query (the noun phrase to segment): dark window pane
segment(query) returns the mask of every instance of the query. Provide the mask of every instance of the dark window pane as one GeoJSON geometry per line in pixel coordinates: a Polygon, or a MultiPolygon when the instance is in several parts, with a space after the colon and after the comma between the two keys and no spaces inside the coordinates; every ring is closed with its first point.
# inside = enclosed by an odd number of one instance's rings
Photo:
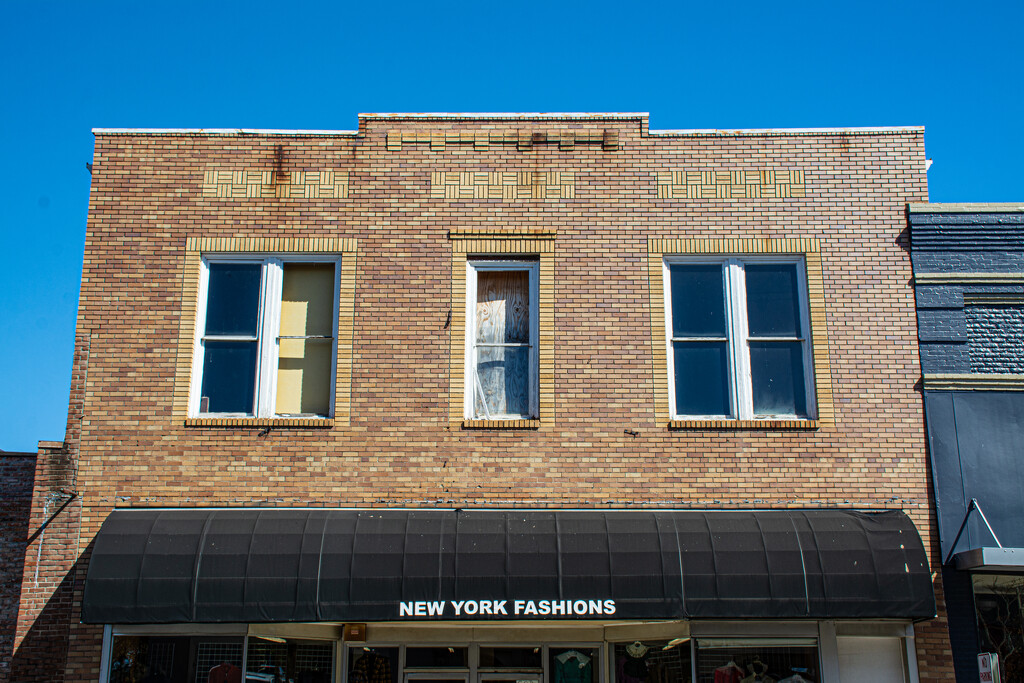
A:
{"type": "Polygon", "coordinates": [[[671,283],[672,337],[725,337],[725,299],[722,269],[721,265],[701,265],[673,264],[669,267],[671,283]]]}
{"type": "Polygon", "coordinates": [[[497,347],[479,346],[477,350],[477,375],[474,379],[474,397],[475,413],[478,418],[489,414],[492,418],[500,416],[527,416],[529,412],[529,347],[497,347]],[[484,410],[483,400],[486,400],[487,410],[484,410]]]}
{"type": "Polygon", "coordinates": [[[677,638],[672,640],[662,641],[654,641],[648,640],[614,644],[615,683],[691,683],[691,651],[689,638],[677,638]]]}
{"type": "Polygon", "coordinates": [[[258,350],[258,342],[228,342],[206,341],[203,368],[200,411],[215,413],[238,413],[253,414],[256,363],[258,350]]]}
{"type": "Polygon", "coordinates": [[[676,413],[680,415],[727,415],[731,414],[728,384],[728,362],[726,342],[675,342],[673,345],[674,353],[676,405],[676,413]]]}
{"type": "Polygon", "coordinates": [[[487,668],[542,669],[541,647],[490,647],[480,646],[480,668],[487,668]]]}
{"type": "Polygon", "coordinates": [[[456,667],[460,668],[468,666],[468,649],[464,647],[407,647],[406,652],[406,667],[417,668],[430,667],[428,668],[442,667],[451,668],[456,667]]]}
{"type": "Polygon", "coordinates": [[[807,415],[806,403],[803,346],[800,342],[752,342],[750,344],[750,354],[753,400],[754,415],[807,415]]]}
{"type": "Polygon", "coordinates": [[[801,333],[798,292],[797,264],[746,264],[745,269],[749,336],[754,337],[799,337],[801,333]]]}
{"type": "Polygon", "coordinates": [[[476,340],[482,343],[529,343],[529,273],[525,271],[478,271],[477,277],[476,340]]]}
{"type": "Polygon", "coordinates": [[[239,335],[256,336],[258,329],[259,299],[261,276],[261,264],[232,264],[209,264],[209,276],[205,335],[239,335]]]}

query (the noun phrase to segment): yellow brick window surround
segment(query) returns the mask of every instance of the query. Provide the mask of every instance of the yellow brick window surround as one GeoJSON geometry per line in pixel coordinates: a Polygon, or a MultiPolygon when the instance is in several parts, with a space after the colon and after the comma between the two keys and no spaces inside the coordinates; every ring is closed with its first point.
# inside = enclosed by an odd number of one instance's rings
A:
{"type": "Polygon", "coordinates": [[[835,418],[825,319],[824,291],[819,240],[813,238],[765,239],[648,239],[648,269],[652,334],[654,403],[657,422],[671,429],[693,429],[700,430],[719,429],[796,430],[817,429],[821,424],[832,423],[835,418]],[[810,347],[814,410],[811,418],[781,419],[674,419],[670,401],[670,371],[668,363],[665,290],[664,271],[666,259],[676,255],[698,257],[706,254],[709,258],[775,255],[801,258],[805,268],[810,336],[810,347]]]}
{"type": "Polygon", "coordinates": [[[556,229],[511,228],[463,228],[450,231],[449,236],[452,246],[452,317],[450,329],[449,419],[453,427],[467,429],[540,429],[555,424],[554,388],[554,262],[556,229]],[[467,291],[467,265],[478,259],[502,259],[515,260],[519,258],[536,259],[538,274],[537,299],[538,343],[537,392],[538,396],[536,417],[528,419],[476,419],[466,415],[467,291]]]}
{"type": "MultiPolygon", "coordinates": [[[[350,417],[355,274],[357,240],[348,238],[310,238],[190,237],[186,239],[182,275],[182,309],[180,318],[172,417],[175,422],[191,427],[256,427],[323,428],[349,425],[350,417]],[[192,391],[194,360],[199,306],[201,273],[204,257],[266,257],[272,255],[288,259],[337,257],[338,278],[337,329],[333,332],[335,337],[334,386],[321,389],[323,393],[333,395],[333,404],[329,416],[308,417],[198,416],[189,412],[190,396],[192,391]]],[[[294,382],[283,381],[278,387],[277,406],[281,406],[295,400],[296,388],[294,382]]],[[[301,273],[302,268],[295,268],[295,283],[323,277],[313,273],[301,273]]],[[[282,359],[286,354],[285,345],[297,346],[311,342],[282,338],[282,359]]],[[[287,328],[288,313],[285,309],[281,335],[295,335],[296,330],[287,328]]],[[[329,330],[313,330],[321,336],[331,336],[329,330]]],[[[325,305],[331,309],[329,299],[325,305]]],[[[287,309],[287,302],[281,305],[287,309]]]]}

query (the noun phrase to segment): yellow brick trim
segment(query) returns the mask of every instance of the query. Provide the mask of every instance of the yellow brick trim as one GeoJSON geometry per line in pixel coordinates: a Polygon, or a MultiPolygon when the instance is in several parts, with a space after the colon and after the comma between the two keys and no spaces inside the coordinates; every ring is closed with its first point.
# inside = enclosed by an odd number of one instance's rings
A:
{"type": "MultiPolygon", "coordinates": [[[[546,426],[554,425],[556,418],[554,384],[554,310],[555,306],[554,245],[553,241],[520,239],[496,240],[452,240],[452,319],[450,327],[449,420],[453,427],[463,427],[465,422],[481,422],[477,420],[465,421],[464,416],[465,348],[466,344],[466,269],[469,255],[530,255],[539,257],[538,289],[539,361],[539,422],[546,426]]],[[[492,424],[506,421],[483,421],[492,424]]],[[[534,421],[512,420],[517,423],[534,421]]]]}
{"type": "Polygon", "coordinates": [[[475,239],[459,240],[453,239],[453,250],[457,250],[467,254],[481,254],[504,255],[529,254],[545,254],[554,252],[554,241],[545,239],[510,238],[510,239],[494,238],[490,239],[475,239]]]}
{"type": "Polygon", "coordinates": [[[541,421],[537,419],[528,419],[526,420],[463,420],[462,424],[462,428],[467,429],[539,429],[541,421]]]}
{"type": "Polygon", "coordinates": [[[186,241],[186,252],[219,253],[249,252],[256,253],[355,253],[358,241],[354,238],[263,238],[241,237],[212,238],[208,237],[188,237],[186,241]]]}
{"type": "Polygon", "coordinates": [[[704,199],[732,200],[747,199],[797,198],[806,196],[805,173],[800,169],[778,170],[734,170],[683,169],[658,171],[656,175],[657,197],[661,199],[699,200],[704,199]]]}
{"type": "Polygon", "coordinates": [[[183,263],[181,288],[182,292],[181,317],[180,316],[175,378],[172,402],[172,414],[176,420],[183,420],[187,417],[191,377],[201,263],[201,255],[198,251],[186,250],[183,263]]]}
{"type": "Polygon", "coordinates": [[[449,420],[453,426],[461,425],[464,417],[465,352],[466,338],[466,283],[467,253],[453,249],[452,260],[451,292],[452,320],[449,328],[450,340],[449,403],[449,420]]]}
{"type": "MultiPolygon", "coordinates": [[[[827,333],[820,242],[817,238],[753,238],[746,239],[648,239],[648,271],[650,298],[655,416],[659,423],[672,425],[668,394],[668,376],[663,271],[664,256],[675,254],[706,254],[729,255],[760,254],[801,254],[805,261],[811,334],[811,348],[817,408],[817,421],[779,421],[787,424],[815,422],[815,426],[835,422],[834,400],[827,333]]],[[[695,421],[700,423],[723,422],[736,425],[741,421],[695,421]]],[[[751,421],[763,425],[765,421],[751,421]]]]}
{"type": "Polygon", "coordinates": [[[658,424],[666,424],[671,418],[671,411],[669,403],[669,372],[667,362],[666,338],[667,338],[663,275],[663,252],[653,251],[649,248],[648,259],[648,269],[651,323],[653,385],[655,414],[658,424]]]}
{"type": "Polygon", "coordinates": [[[805,259],[812,348],[812,359],[815,375],[814,379],[817,405],[817,420],[823,423],[834,423],[835,413],[826,320],[825,297],[823,280],[821,255],[818,250],[804,253],[805,259]]]}
{"type": "Polygon", "coordinates": [[[430,197],[436,199],[460,200],[481,199],[497,199],[505,201],[571,199],[575,197],[575,171],[548,171],[462,172],[430,172],[430,197]]]}
{"type": "Polygon", "coordinates": [[[454,240],[471,239],[498,238],[503,239],[516,238],[546,240],[557,239],[557,229],[553,228],[494,227],[486,228],[460,228],[452,229],[449,233],[449,238],[454,240]]]}
{"type": "Polygon", "coordinates": [[[356,281],[356,256],[354,251],[345,253],[342,257],[338,307],[338,319],[334,415],[334,422],[341,426],[349,427],[351,416],[351,394],[354,334],[354,305],[356,281]]]}
{"type": "Polygon", "coordinates": [[[819,420],[670,420],[668,424],[669,429],[676,430],[758,430],[775,431],[798,430],[815,430],[819,428],[819,420]]]}
{"type": "Polygon", "coordinates": [[[222,428],[226,427],[257,428],[300,428],[321,429],[335,427],[335,420],[319,418],[304,419],[300,418],[189,418],[184,421],[185,427],[201,427],[222,428]]]}
{"type": "Polygon", "coordinates": [[[353,238],[229,238],[187,237],[186,242],[182,278],[182,301],[172,409],[173,419],[189,426],[303,426],[321,427],[348,426],[350,422],[352,359],[357,240],[353,238]],[[332,419],[276,418],[188,418],[188,411],[201,264],[202,254],[250,253],[342,254],[339,292],[334,415],[332,419]]]}
{"type": "Polygon", "coordinates": [[[308,171],[279,172],[272,169],[242,168],[208,168],[203,172],[202,196],[235,200],[259,198],[326,199],[346,199],[349,194],[349,176],[347,171],[331,169],[308,171]]]}
{"type": "Polygon", "coordinates": [[[803,254],[820,252],[820,241],[816,238],[735,238],[731,239],[648,239],[648,254],[722,254],[731,255],[754,254],[803,254]]]}
{"type": "Polygon", "coordinates": [[[445,151],[447,145],[472,145],[477,149],[487,149],[492,145],[515,145],[519,151],[531,150],[534,145],[557,144],[561,150],[572,150],[576,144],[601,145],[602,149],[609,151],[618,149],[619,144],[618,131],[609,129],[558,131],[539,131],[531,129],[509,131],[455,131],[451,130],[409,131],[389,130],[386,135],[386,150],[391,151],[400,151],[406,144],[429,144],[431,151],[440,152],[445,151]]]}

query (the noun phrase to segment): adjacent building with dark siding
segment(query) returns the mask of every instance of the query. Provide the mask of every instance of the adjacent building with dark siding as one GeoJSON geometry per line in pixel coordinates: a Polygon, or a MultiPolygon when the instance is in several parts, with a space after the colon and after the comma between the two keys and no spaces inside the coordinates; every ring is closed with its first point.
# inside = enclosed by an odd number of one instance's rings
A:
{"type": "Polygon", "coordinates": [[[1003,681],[1024,680],[1024,626],[1020,617],[1024,598],[1024,389],[1024,205],[1020,204],[910,204],[909,214],[927,424],[947,608],[957,681],[978,681],[977,653],[1000,653],[1003,681]]]}

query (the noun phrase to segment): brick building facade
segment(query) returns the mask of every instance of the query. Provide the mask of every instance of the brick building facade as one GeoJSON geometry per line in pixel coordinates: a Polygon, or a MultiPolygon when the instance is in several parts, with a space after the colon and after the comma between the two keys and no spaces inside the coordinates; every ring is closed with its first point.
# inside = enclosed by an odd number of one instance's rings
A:
{"type": "Polygon", "coordinates": [[[3,494],[0,504],[0,681],[7,681],[9,677],[13,643],[19,604],[25,553],[25,540],[28,536],[29,522],[28,517],[32,499],[36,454],[0,451],[0,490],[3,494]]]}
{"type": "MultiPolygon", "coordinates": [[[[44,583],[23,586],[14,664],[16,680],[141,680],[161,668],[175,680],[201,680],[213,666],[300,670],[312,680],[494,680],[513,669],[518,680],[556,679],[570,660],[595,683],[628,680],[618,667],[637,659],[666,682],[705,680],[730,657],[755,674],[759,666],[821,682],[860,677],[866,662],[898,669],[906,680],[947,681],[952,673],[939,576],[929,577],[937,553],[921,402],[905,205],[927,199],[922,128],[651,132],[646,114],[578,115],[362,115],[357,131],[97,130],[67,439],[40,459],[31,528],[74,496],[50,528],[40,562],[44,583]],[[468,575],[475,554],[445,541],[452,533],[512,550],[521,524],[536,530],[537,558],[553,563],[559,589],[573,584],[571,562],[593,563],[590,594],[501,594],[511,610],[517,599],[569,598],[556,617],[419,618],[432,600],[488,602],[458,586],[512,586],[510,558],[504,576],[468,575]],[[231,564],[298,567],[293,599],[280,606],[253,583],[215,574],[231,564]],[[437,533],[441,587],[429,596],[411,593],[414,544],[437,533]],[[349,528],[345,590],[325,588],[333,529],[349,528]],[[191,578],[182,598],[145,556],[164,542],[191,578]],[[697,583],[680,529],[707,529],[709,569],[697,583]],[[591,528],[607,556],[570,555],[562,528],[591,528]],[[397,570],[356,567],[360,545],[398,554],[397,570]],[[661,556],[656,576],[641,577],[617,554],[632,543],[637,557],[661,556]],[[254,557],[269,533],[270,556],[295,539],[295,552],[277,562],[254,557]],[[239,543],[249,549],[230,561],[209,554],[239,543]],[[634,592],[648,580],[665,587],[659,598],[634,592]],[[873,568],[843,564],[843,557],[879,557],[873,568]],[[885,574],[885,558],[898,557],[899,576],[885,574]],[[870,593],[842,596],[849,579],[870,593]],[[306,551],[318,556],[317,571],[307,577],[306,551]]],[[[24,576],[37,570],[31,544],[24,576]]]]}

